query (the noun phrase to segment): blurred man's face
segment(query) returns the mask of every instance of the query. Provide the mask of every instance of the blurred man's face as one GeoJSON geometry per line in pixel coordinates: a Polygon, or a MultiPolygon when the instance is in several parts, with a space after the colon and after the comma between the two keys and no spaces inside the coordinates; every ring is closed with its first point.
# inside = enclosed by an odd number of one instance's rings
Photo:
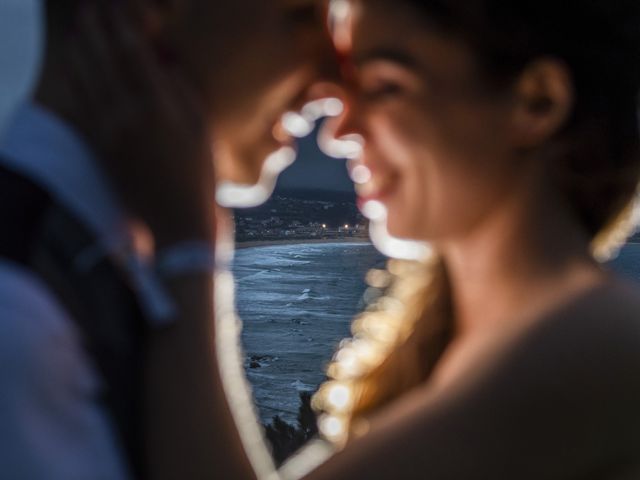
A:
{"type": "Polygon", "coordinates": [[[206,101],[212,121],[217,173],[220,181],[230,181],[241,184],[253,184],[258,181],[264,160],[272,153],[291,142],[279,124],[282,114],[302,105],[307,88],[318,78],[319,69],[331,50],[330,41],[324,34],[319,14],[315,16],[315,0],[235,0],[231,2],[217,2],[209,0],[182,0],[179,10],[169,22],[167,29],[169,38],[193,81],[197,84],[206,101]],[[304,8],[310,13],[305,17],[304,8]]]}

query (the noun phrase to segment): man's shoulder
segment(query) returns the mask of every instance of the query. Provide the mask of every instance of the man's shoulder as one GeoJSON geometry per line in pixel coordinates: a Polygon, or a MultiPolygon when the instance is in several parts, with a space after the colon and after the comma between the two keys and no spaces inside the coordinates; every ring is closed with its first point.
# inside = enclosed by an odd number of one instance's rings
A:
{"type": "Polygon", "coordinates": [[[0,436],[0,459],[4,474],[12,478],[127,478],[121,455],[113,436],[113,430],[101,405],[96,402],[101,386],[101,380],[86,357],[73,323],[45,284],[34,274],[20,265],[0,259],[0,392],[0,422],[3,426],[0,436]]]}
{"type": "Polygon", "coordinates": [[[24,351],[37,349],[52,341],[59,342],[63,340],[75,342],[77,337],[73,326],[63,308],[47,286],[38,276],[27,268],[10,261],[0,259],[0,333],[0,341],[4,346],[1,350],[7,351],[12,350],[11,346],[18,346],[24,351]]]}
{"type": "Polygon", "coordinates": [[[38,276],[28,268],[11,260],[0,258],[0,309],[6,312],[9,309],[15,309],[16,312],[51,312],[57,310],[57,306],[54,307],[55,301],[48,288],[38,276]]]}

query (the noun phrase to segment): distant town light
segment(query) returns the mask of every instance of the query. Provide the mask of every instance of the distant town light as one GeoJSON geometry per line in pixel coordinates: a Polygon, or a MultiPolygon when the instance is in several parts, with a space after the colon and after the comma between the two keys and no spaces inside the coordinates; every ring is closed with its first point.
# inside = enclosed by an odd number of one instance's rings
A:
{"type": "Polygon", "coordinates": [[[347,229],[349,228],[349,225],[347,224],[345,224],[344,228],[347,229]]]}
{"type": "Polygon", "coordinates": [[[323,223],[322,228],[326,229],[328,227],[326,226],[328,225],[324,224],[323,223]]]}

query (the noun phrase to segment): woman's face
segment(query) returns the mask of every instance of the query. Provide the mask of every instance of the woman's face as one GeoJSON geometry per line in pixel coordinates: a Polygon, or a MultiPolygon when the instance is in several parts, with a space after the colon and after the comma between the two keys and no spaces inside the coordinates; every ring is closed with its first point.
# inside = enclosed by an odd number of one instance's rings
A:
{"type": "Polygon", "coordinates": [[[427,27],[423,19],[402,2],[379,0],[363,0],[351,3],[351,19],[336,29],[336,46],[344,51],[346,59],[347,106],[342,116],[335,120],[336,137],[355,133],[364,137],[365,145],[360,162],[371,171],[371,180],[357,187],[361,203],[376,200],[386,205],[388,230],[394,237],[438,241],[467,234],[518,185],[518,168],[509,141],[511,102],[508,92],[499,93],[484,87],[472,53],[459,42],[427,27]]]}

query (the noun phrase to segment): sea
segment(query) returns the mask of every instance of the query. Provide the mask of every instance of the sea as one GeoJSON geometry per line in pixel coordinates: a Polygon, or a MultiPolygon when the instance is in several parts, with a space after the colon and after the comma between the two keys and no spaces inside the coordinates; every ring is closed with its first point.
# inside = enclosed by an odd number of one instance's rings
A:
{"type": "Polygon", "coordinates": [[[237,251],[234,266],[237,295],[236,300],[238,313],[243,322],[242,340],[245,352],[245,370],[252,386],[256,403],[262,420],[267,423],[276,415],[291,423],[295,421],[300,402],[299,395],[301,391],[315,391],[324,378],[326,367],[340,341],[349,336],[351,319],[362,307],[360,302],[365,289],[364,276],[369,269],[384,266],[386,260],[369,243],[325,243],[321,244],[295,244],[241,249],[237,251]]]}
{"type": "MultiPolygon", "coordinates": [[[[252,387],[261,420],[267,424],[277,415],[289,423],[295,424],[300,401],[299,394],[304,391],[314,392],[324,379],[326,367],[341,340],[350,335],[350,324],[354,316],[362,307],[361,298],[366,288],[364,278],[368,269],[384,267],[385,259],[368,243],[327,243],[323,244],[295,244],[246,248],[237,251],[234,265],[237,293],[237,309],[244,326],[242,340],[245,352],[245,370],[252,387]]],[[[640,280],[640,244],[631,244],[624,247],[617,258],[611,262],[612,268],[630,279],[640,280]]]]}

